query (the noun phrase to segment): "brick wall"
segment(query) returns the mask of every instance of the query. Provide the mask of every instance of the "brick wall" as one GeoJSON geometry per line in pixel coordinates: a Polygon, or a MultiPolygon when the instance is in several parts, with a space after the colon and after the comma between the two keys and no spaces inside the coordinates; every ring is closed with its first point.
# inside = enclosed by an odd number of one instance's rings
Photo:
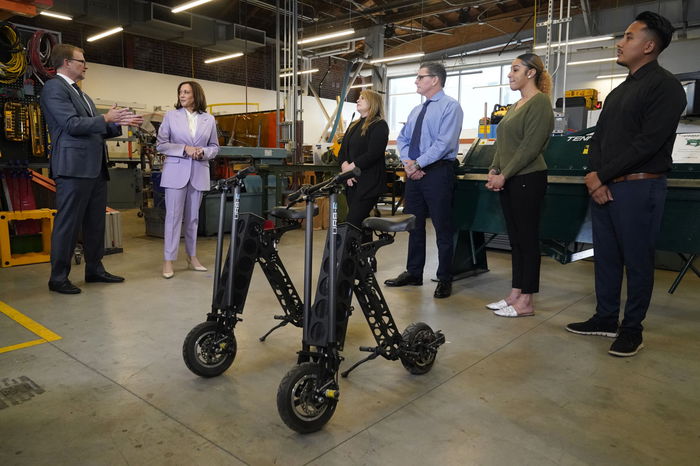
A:
{"type": "MultiPolygon", "coordinates": [[[[84,49],[86,58],[89,62],[153,72],[208,80],[270,90],[275,89],[275,47],[269,45],[238,58],[212,64],[205,64],[204,60],[221,54],[212,51],[124,33],[114,35],[91,43],[87,42],[86,38],[101,31],[101,29],[73,22],[62,22],[38,16],[34,18],[14,17],[11,22],[62,33],[63,42],[78,46],[84,49]]],[[[336,60],[320,59],[313,62],[314,67],[319,68],[319,72],[313,75],[312,84],[321,97],[335,100],[339,96],[347,62],[336,60]]],[[[359,94],[353,91],[347,100],[354,102],[359,94]]]]}

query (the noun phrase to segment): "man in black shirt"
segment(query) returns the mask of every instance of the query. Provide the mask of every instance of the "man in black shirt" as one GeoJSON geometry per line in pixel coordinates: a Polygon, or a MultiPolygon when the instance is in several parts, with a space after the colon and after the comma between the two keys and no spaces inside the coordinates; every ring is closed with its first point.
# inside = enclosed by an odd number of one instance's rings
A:
{"type": "Polygon", "coordinates": [[[678,80],[658,64],[657,57],[670,43],[674,29],[667,19],[655,13],[646,11],[638,15],[617,45],[617,63],[630,69],[625,81],[611,92],[606,100],[589,148],[591,172],[586,175],[585,182],[590,195],[595,255],[595,286],[597,301],[596,314],[588,321],[568,324],[565,329],[576,334],[617,337],[608,352],[615,356],[634,356],[642,347],[642,324],[648,308],[653,290],[655,245],[660,227],[666,195],[666,174],[672,167],[671,155],[679,118],[686,104],[685,94],[678,80]],[[618,325],[623,269],[627,270],[627,297],[623,321],[618,325]]]}

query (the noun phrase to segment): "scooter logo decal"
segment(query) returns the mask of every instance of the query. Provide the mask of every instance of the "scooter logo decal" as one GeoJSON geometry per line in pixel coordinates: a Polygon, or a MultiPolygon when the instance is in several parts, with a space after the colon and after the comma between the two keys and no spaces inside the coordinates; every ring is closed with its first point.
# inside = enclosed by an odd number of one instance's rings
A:
{"type": "Polygon", "coordinates": [[[239,215],[240,193],[236,193],[234,196],[234,210],[233,215],[234,219],[239,219],[239,215]]]}
{"type": "Polygon", "coordinates": [[[332,203],[332,224],[331,226],[332,230],[332,234],[337,234],[337,202],[332,203]]]}

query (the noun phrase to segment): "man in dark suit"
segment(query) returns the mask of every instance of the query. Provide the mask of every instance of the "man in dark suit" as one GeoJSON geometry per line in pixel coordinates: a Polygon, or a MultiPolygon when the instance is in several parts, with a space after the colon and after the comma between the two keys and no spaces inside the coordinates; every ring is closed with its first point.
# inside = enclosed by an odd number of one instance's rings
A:
{"type": "Polygon", "coordinates": [[[87,68],[82,49],[68,44],[58,44],[51,52],[52,63],[57,71],[57,76],[46,83],[41,93],[40,103],[51,137],[52,149],[49,173],[56,183],[56,203],[57,213],[52,234],[51,255],[51,275],[48,284],[50,290],[65,294],[76,294],[82,291],[68,280],[71,264],[71,260],[79,230],[82,226],[85,261],[85,282],[123,283],[124,278],[108,273],[103,266],[106,203],[108,174],[107,167],[107,150],[105,139],[121,135],[121,125],[140,124],[143,117],[134,115],[127,109],[113,107],[106,114],[100,115],[91,99],[81,91],[76,82],[84,79],[87,68]]]}

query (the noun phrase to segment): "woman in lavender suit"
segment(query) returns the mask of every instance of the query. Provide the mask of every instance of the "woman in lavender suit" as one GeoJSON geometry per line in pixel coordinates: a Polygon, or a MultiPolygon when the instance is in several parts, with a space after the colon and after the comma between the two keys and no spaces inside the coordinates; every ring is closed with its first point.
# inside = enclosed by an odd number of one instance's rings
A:
{"type": "Polygon", "coordinates": [[[198,214],[203,192],[210,189],[209,160],[215,158],[219,150],[216,126],[214,117],[206,112],[206,100],[202,87],[195,81],[185,81],[178,86],[178,100],[174,110],[167,112],[158,132],[157,143],[157,150],[166,156],[160,185],[165,188],[166,214],[164,233],[164,261],[162,273],[164,278],[170,278],[174,275],[173,262],[177,259],[180,235],[184,217],[185,239],[188,267],[198,271],[207,271],[196,256],[196,242],[198,223],[198,214]]]}

